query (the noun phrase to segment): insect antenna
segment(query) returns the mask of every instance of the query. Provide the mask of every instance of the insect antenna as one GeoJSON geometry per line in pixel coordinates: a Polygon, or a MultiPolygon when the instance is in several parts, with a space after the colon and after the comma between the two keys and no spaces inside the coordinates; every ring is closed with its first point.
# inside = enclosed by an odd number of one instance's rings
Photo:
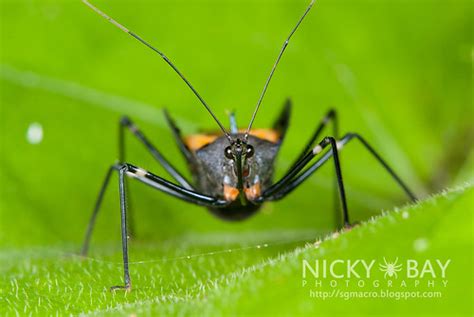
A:
{"type": "Polygon", "coordinates": [[[166,55],[156,48],[154,47],[139,36],[122,25],[113,19],[93,5],[86,0],[81,1],[90,8],[101,16],[124,32],[130,35],[149,48],[161,56],[170,67],[176,72],[192,91],[210,114],[216,122],[228,140],[232,143],[232,139],[230,135],[225,128],[211,110],[208,105],[201,96],[192,85],[166,55]]]}
{"type": "Polygon", "coordinates": [[[314,4],[315,0],[312,0],[299,20],[286,39],[273,66],[269,75],[266,81],[256,106],[245,134],[245,139],[248,139],[249,132],[252,126],[261,103],[264,97],[270,81],[283,54],[291,38],[298,28],[314,4]]]}

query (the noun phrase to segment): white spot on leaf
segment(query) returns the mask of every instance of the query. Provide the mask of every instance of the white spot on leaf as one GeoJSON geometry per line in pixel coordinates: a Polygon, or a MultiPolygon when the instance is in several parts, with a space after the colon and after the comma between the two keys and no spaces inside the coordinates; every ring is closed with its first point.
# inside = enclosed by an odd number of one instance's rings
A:
{"type": "Polygon", "coordinates": [[[413,247],[415,251],[420,253],[423,252],[428,249],[429,245],[429,241],[425,238],[418,238],[420,239],[415,240],[413,244],[413,247]]]}
{"type": "Polygon", "coordinates": [[[40,144],[43,139],[43,129],[42,125],[36,122],[34,122],[29,125],[26,136],[27,140],[30,144],[40,144]]]}

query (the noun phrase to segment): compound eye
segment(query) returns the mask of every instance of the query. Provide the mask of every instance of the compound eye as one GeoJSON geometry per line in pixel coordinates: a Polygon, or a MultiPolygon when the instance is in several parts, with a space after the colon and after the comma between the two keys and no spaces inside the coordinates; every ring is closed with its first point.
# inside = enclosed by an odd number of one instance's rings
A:
{"type": "Polygon", "coordinates": [[[227,147],[226,147],[224,151],[225,157],[229,159],[233,159],[233,155],[232,150],[230,146],[229,146],[227,147]]]}
{"type": "Polygon", "coordinates": [[[252,157],[254,154],[254,150],[253,146],[249,145],[247,145],[246,156],[248,158],[252,157]]]}

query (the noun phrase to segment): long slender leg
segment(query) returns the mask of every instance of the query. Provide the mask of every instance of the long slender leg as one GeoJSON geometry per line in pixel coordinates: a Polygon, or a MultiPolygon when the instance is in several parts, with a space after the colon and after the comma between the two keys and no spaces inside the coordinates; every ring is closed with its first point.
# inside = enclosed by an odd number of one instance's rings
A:
{"type": "MultiPolygon", "coordinates": [[[[339,138],[339,125],[338,120],[337,113],[335,109],[329,109],[329,110],[316,128],[312,135],[299,155],[292,165],[290,169],[294,167],[311,149],[316,141],[320,136],[325,127],[330,123],[332,123],[333,131],[333,136],[337,141],[339,138]]],[[[335,223],[339,224],[339,219],[338,215],[340,214],[339,201],[339,196],[338,183],[337,176],[335,175],[333,187],[333,204],[335,219],[334,218],[335,223]]]]}
{"type": "Polygon", "coordinates": [[[367,141],[358,134],[353,132],[352,137],[358,139],[365,147],[377,160],[392,177],[405,192],[410,198],[412,201],[416,201],[417,199],[415,195],[401,179],[398,175],[386,162],[373,148],[367,141]]]}
{"type": "Polygon", "coordinates": [[[331,149],[333,154],[335,169],[340,199],[341,205],[342,206],[344,226],[350,226],[349,216],[348,212],[347,203],[343,182],[341,170],[337,145],[336,140],[332,137],[328,137],[329,141],[331,145],[331,149]]]}
{"type": "Polygon", "coordinates": [[[285,189],[291,182],[293,178],[297,176],[300,171],[304,169],[309,162],[317,155],[323,151],[327,146],[331,146],[331,152],[334,157],[334,159],[339,196],[343,212],[344,225],[349,226],[349,219],[346,199],[342,176],[340,169],[340,165],[337,147],[338,147],[337,142],[334,137],[325,137],[322,141],[309,152],[298,162],[295,165],[282,179],[267,189],[262,195],[262,200],[271,199],[272,196],[280,191],[285,189]]]}
{"type": "Polygon", "coordinates": [[[125,165],[119,169],[119,189],[120,201],[121,223],[122,251],[123,256],[124,272],[124,286],[115,286],[111,287],[111,290],[124,289],[129,292],[131,288],[131,281],[129,271],[128,248],[127,218],[127,211],[126,190],[125,173],[127,169],[127,165],[125,165]]]}
{"type": "MultiPolygon", "coordinates": [[[[334,180],[333,191],[333,200],[334,216],[334,220],[336,224],[336,226],[340,227],[340,217],[337,216],[340,215],[340,207],[338,199],[337,179],[334,180]]],[[[339,122],[336,111],[332,108],[328,114],[327,119],[327,120],[334,119],[332,120],[333,124],[333,134],[336,140],[339,140],[340,137],[339,132],[339,122]]]]}
{"type": "Polygon", "coordinates": [[[91,237],[95,224],[97,216],[99,210],[108,184],[111,176],[115,166],[111,166],[108,170],[105,178],[102,185],[94,207],[93,212],[90,218],[88,226],[81,251],[81,255],[86,256],[88,252],[91,237]]]}
{"type": "MultiPolygon", "coordinates": [[[[193,189],[189,182],[175,169],[156,147],[154,147],[151,143],[135,124],[131,120],[128,116],[123,116],[120,121],[119,128],[119,159],[120,163],[125,162],[125,138],[124,131],[126,127],[146,148],[151,154],[179,184],[188,189],[193,189]]],[[[135,228],[135,219],[130,197],[129,193],[127,188],[128,203],[129,205],[129,216],[128,227],[130,236],[135,236],[136,231],[135,228]]]]}
{"type": "Polygon", "coordinates": [[[314,157],[324,150],[325,147],[329,145],[329,142],[325,142],[325,138],[323,140],[310,151],[309,151],[297,162],[294,165],[281,179],[265,190],[265,191],[262,195],[263,199],[269,197],[278,192],[288,184],[292,181],[292,179],[300,173],[314,157]]]}
{"type": "MultiPolygon", "coordinates": [[[[123,116],[119,122],[119,142],[118,140],[119,163],[124,163],[126,159],[125,156],[125,126],[133,133],[133,131],[137,131],[137,129],[133,128],[133,124],[127,116],[123,116]]],[[[133,205],[131,201],[132,199],[129,191],[129,187],[127,185],[126,189],[126,193],[128,200],[128,208],[129,206],[128,215],[129,219],[128,220],[128,225],[129,233],[131,237],[135,237],[136,233],[135,219],[134,214],[134,210],[133,205]]]]}
{"type": "Polygon", "coordinates": [[[122,245],[124,269],[124,286],[116,286],[112,287],[112,290],[119,289],[124,289],[130,292],[131,286],[131,281],[129,272],[128,253],[127,217],[126,194],[124,176],[126,175],[134,178],[157,189],[161,190],[184,200],[202,205],[213,206],[213,207],[226,205],[227,201],[219,201],[215,198],[191,191],[167,181],[162,178],[133,165],[125,164],[119,169],[119,180],[121,216],[122,245]]]}
{"type": "Polygon", "coordinates": [[[320,159],[315,162],[308,168],[302,172],[297,176],[296,176],[278,190],[270,194],[264,191],[265,199],[272,200],[278,200],[283,198],[295,189],[310,176],[332,157],[332,151],[330,150],[324,154],[320,159]]]}
{"type": "Polygon", "coordinates": [[[112,289],[122,288],[130,291],[131,285],[131,281],[129,273],[128,251],[127,214],[127,206],[126,195],[125,176],[131,177],[154,188],[180,199],[188,202],[204,206],[218,208],[228,205],[227,201],[218,199],[214,197],[199,193],[195,191],[187,189],[164,179],[139,167],[126,163],[113,165],[109,170],[98,197],[87,231],[82,250],[85,255],[89,248],[89,244],[95,222],[100,206],[103,197],[113,169],[119,171],[119,187],[120,197],[121,219],[122,243],[124,267],[124,286],[114,287],[112,289]]]}
{"type": "Polygon", "coordinates": [[[339,137],[337,113],[335,109],[330,109],[322,120],[316,128],[311,137],[308,141],[298,157],[297,158],[292,165],[293,168],[314,146],[314,144],[319,137],[321,133],[327,125],[331,122],[333,123],[333,134],[332,134],[334,138],[339,139],[339,137]]]}
{"type": "MultiPolygon", "coordinates": [[[[279,181],[265,191],[262,195],[262,200],[278,200],[284,197],[291,192],[303,182],[325,163],[330,158],[333,156],[334,148],[325,153],[319,160],[315,162],[302,172],[303,168],[310,162],[313,157],[322,152],[325,146],[324,139],[296,165],[294,170],[291,171],[279,181]]],[[[416,197],[408,187],[379,154],[359,135],[355,133],[347,133],[340,141],[336,143],[337,148],[342,149],[344,145],[354,138],[359,140],[365,147],[377,160],[405,192],[409,196],[412,201],[416,201],[416,197]]]]}
{"type": "MultiPolygon", "coordinates": [[[[323,150],[321,146],[323,142],[320,142],[317,146],[302,159],[293,170],[289,171],[282,179],[271,186],[261,195],[267,198],[279,192],[274,196],[282,197],[280,193],[288,193],[295,188],[291,186],[297,186],[311,175],[332,156],[332,150],[325,153],[321,159],[315,162],[308,168],[305,171],[301,172],[306,165],[318,154],[323,150]]],[[[409,188],[386,162],[361,136],[356,133],[348,133],[340,140],[337,143],[338,148],[341,149],[351,140],[355,138],[359,140],[366,148],[377,160],[405,192],[409,196],[412,201],[416,201],[417,198],[409,188]]]]}
{"type": "MultiPolygon", "coordinates": [[[[314,155],[318,155],[318,151],[322,151],[330,143],[332,153],[334,160],[335,171],[338,191],[343,214],[343,218],[344,226],[348,227],[350,224],[345,191],[341,170],[339,158],[337,142],[334,137],[325,137],[318,147],[315,147],[316,150],[313,150],[314,155]]],[[[335,209],[337,212],[337,205],[335,205],[335,209]]]]}
{"type": "Polygon", "coordinates": [[[162,154],[146,137],[132,121],[127,116],[123,116],[120,121],[119,140],[119,157],[120,163],[125,163],[125,149],[124,134],[123,129],[126,127],[141,142],[151,154],[176,181],[183,187],[192,190],[193,186],[187,181],[185,177],[176,170],[162,154]]]}

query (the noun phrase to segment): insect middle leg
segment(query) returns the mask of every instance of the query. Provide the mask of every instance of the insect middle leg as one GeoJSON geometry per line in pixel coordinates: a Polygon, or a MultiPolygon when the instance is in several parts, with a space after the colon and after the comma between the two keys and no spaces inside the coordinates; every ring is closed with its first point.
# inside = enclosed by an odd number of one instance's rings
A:
{"type": "MultiPolygon", "coordinates": [[[[169,162],[161,153],[146,137],[134,123],[127,116],[123,116],[119,122],[119,163],[122,164],[125,160],[125,128],[127,128],[148,150],[152,155],[179,184],[186,189],[192,190],[193,188],[189,183],[169,162]]],[[[105,191],[113,171],[119,165],[114,165],[109,168],[101,188],[92,214],[89,221],[88,227],[82,249],[81,254],[85,256],[88,252],[88,248],[90,243],[90,239],[95,223],[98,211],[99,211],[105,191]]],[[[129,219],[129,227],[131,232],[134,233],[133,218],[130,214],[129,219]]]]}
{"type": "Polygon", "coordinates": [[[117,171],[119,175],[120,210],[121,218],[121,228],[124,274],[124,286],[113,286],[112,290],[119,289],[131,290],[131,282],[129,270],[128,249],[127,210],[126,185],[126,176],[134,178],[141,182],[170,195],[185,201],[199,205],[216,208],[227,206],[228,202],[187,189],[181,186],[168,181],[152,173],[148,172],[143,169],[127,163],[112,165],[107,173],[99,194],[86,234],[82,250],[83,255],[87,254],[94,225],[105,191],[113,171],[117,171]]]}

